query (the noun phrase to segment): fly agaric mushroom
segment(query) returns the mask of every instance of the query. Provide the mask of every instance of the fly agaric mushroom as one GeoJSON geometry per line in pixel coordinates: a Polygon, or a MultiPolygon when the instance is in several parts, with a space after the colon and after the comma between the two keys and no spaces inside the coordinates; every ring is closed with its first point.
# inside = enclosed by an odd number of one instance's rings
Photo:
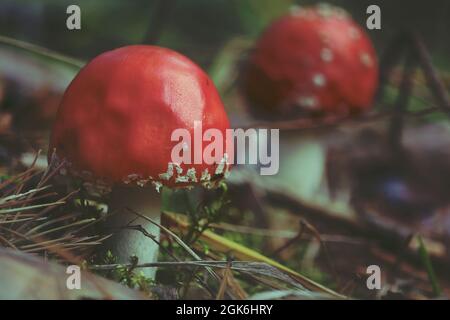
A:
{"type": "Polygon", "coordinates": [[[258,41],[249,61],[247,70],[244,77],[244,90],[254,115],[271,118],[275,117],[284,118],[306,113],[352,113],[364,110],[370,106],[377,86],[378,78],[377,58],[370,40],[363,30],[359,27],[343,9],[323,4],[315,7],[306,8],[294,7],[289,14],[282,17],[270,25],[258,41]]]}
{"type": "MultiPolygon", "coordinates": [[[[302,117],[340,116],[350,113],[362,112],[370,108],[378,84],[378,68],[376,54],[369,38],[344,10],[327,4],[322,4],[312,7],[293,7],[288,15],[283,16],[270,25],[257,42],[250,56],[242,79],[243,91],[253,116],[270,120],[289,120],[302,117]]],[[[294,130],[280,132],[280,170],[276,176],[271,177],[278,186],[300,197],[314,201],[324,189],[326,149],[324,143],[327,137],[313,133],[301,133],[294,130]]]]}
{"type": "MultiPolygon", "coordinates": [[[[229,122],[217,90],[207,75],[195,64],[183,55],[168,49],[154,46],[136,45],[121,48],[104,53],[96,57],[79,72],[66,91],[58,111],[51,137],[49,152],[49,161],[57,164],[64,160],[63,173],[81,179],[87,187],[97,192],[111,192],[110,210],[114,212],[107,225],[112,228],[124,227],[129,223],[139,225],[159,239],[159,229],[146,220],[137,218],[128,208],[158,221],[160,216],[160,196],[155,192],[164,186],[172,188],[193,186],[199,184],[211,185],[229,166],[222,164],[201,162],[196,164],[172,163],[171,152],[176,142],[170,140],[175,129],[185,129],[192,134],[195,121],[202,121],[202,131],[212,128],[220,130],[224,136],[229,122]]],[[[143,262],[155,262],[158,246],[139,231],[120,228],[109,243],[111,250],[121,263],[126,263],[133,254],[143,262]]],[[[148,268],[144,274],[154,278],[154,271],[148,268]]],[[[184,151],[188,152],[190,148],[187,144],[184,151]]]]}

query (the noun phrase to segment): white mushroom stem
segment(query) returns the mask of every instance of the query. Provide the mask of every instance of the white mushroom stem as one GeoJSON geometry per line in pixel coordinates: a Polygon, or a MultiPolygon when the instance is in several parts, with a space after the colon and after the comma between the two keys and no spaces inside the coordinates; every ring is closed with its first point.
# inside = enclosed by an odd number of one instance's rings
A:
{"type": "MultiPolygon", "coordinates": [[[[157,241],[159,241],[160,230],[159,227],[133,213],[133,211],[145,216],[160,224],[162,197],[153,187],[114,187],[110,195],[109,210],[111,216],[107,219],[106,226],[114,234],[105,244],[106,248],[111,251],[116,258],[118,263],[129,263],[130,257],[134,255],[138,257],[140,263],[147,263],[156,262],[158,257],[159,248],[158,244],[142,232],[138,230],[126,228],[128,225],[135,226],[140,226],[153,237],[157,241]]],[[[143,272],[146,277],[154,279],[157,268],[143,268],[138,270],[143,272]]]]}
{"type": "MultiPolygon", "coordinates": [[[[306,134],[295,131],[280,131],[279,148],[279,170],[277,174],[266,176],[261,176],[259,180],[264,184],[275,186],[297,197],[310,201],[317,197],[323,190],[323,184],[325,177],[325,170],[326,148],[322,137],[310,134],[306,134]]],[[[262,145],[270,143],[267,141],[259,141],[262,145]]]]}
{"type": "Polygon", "coordinates": [[[287,131],[280,134],[280,162],[278,175],[274,176],[278,181],[282,182],[289,191],[303,199],[312,199],[319,193],[325,177],[325,165],[326,153],[323,138],[319,136],[299,133],[294,131],[287,131]]]}

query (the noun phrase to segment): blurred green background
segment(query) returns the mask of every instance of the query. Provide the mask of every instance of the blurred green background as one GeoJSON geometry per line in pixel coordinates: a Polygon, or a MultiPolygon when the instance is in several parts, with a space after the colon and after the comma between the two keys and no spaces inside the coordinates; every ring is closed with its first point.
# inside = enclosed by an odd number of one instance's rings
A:
{"type": "MultiPolygon", "coordinates": [[[[156,43],[179,51],[187,55],[204,67],[210,66],[218,52],[227,41],[236,36],[255,38],[264,28],[271,21],[288,10],[289,6],[296,4],[304,5],[317,3],[320,1],[290,0],[142,0],[128,1],[110,0],[106,1],[92,0],[47,0],[31,1],[1,0],[0,5],[0,34],[12,37],[41,45],[81,59],[88,59],[104,51],[124,45],[142,43],[156,43]],[[65,27],[66,9],[69,4],[78,4],[82,11],[82,29],[78,31],[70,31],[65,27]]],[[[422,34],[436,61],[440,67],[448,68],[447,56],[450,49],[448,38],[450,31],[450,1],[446,0],[413,1],[409,0],[385,0],[381,1],[361,0],[337,0],[328,2],[342,7],[349,11],[360,24],[365,24],[367,5],[378,4],[382,11],[382,30],[368,31],[380,52],[397,31],[404,29],[415,30],[422,34]]]]}

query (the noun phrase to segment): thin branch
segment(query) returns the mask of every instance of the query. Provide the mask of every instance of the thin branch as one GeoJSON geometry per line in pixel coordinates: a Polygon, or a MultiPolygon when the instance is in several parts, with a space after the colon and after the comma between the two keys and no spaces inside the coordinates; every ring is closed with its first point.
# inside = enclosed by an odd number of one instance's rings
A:
{"type": "Polygon", "coordinates": [[[85,63],[77,59],[69,57],[59,53],[37,45],[28,42],[15,39],[1,35],[0,36],[0,43],[7,45],[27,51],[38,55],[58,61],[79,69],[83,67],[85,63]]]}

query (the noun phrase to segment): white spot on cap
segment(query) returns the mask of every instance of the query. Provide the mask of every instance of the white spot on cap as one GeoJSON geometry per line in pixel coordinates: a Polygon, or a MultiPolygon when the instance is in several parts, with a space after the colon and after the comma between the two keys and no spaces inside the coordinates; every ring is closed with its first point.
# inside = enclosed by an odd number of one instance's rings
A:
{"type": "Polygon", "coordinates": [[[360,55],[360,59],[362,63],[366,66],[370,67],[374,64],[373,63],[372,59],[368,53],[363,53],[360,55]]]}
{"type": "Polygon", "coordinates": [[[196,172],[195,168],[191,168],[187,170],[186,175],[190,180],[190,181],[195,182],[197,182],[196,172]]]}
{"type": "Polygon", "coordinates": [[[224,153],[223,157],[217,167],[215,171],[215,173],[216,175],[225,174],[227,173],[228,165],[228,157],[227,153],[224,153]]]}
{"type": "Polygon", "coordinates": [[[148,179],[142,179],[137,181],[137,185],[140,187],[144,187],[149,181],[148,179]]]}
{"type": "Polygon", "coordinates": [[[331,17],[334,13],[333,7],[327,4],[323,3],[322,3],[317,6],[318,8],[318,14],[323,18],[327,18],[331,17]]]}
{"type": "Polygon", "coordinates": [[[335,8],[335,13],[337,18],[340,19],[345,20],[349,18],[350,17],[349,15],[344,9],[340,8],[335,8]]]}
{"type": "Polygon", "coordinates": [[[125,184],[128,184],[137,180],[140,179],[140,175],[136,174],[132,174],[128,175],[123,181],[125,184]]]}
{"type": "Polygon", "coordinates": [[[316,97],[312,96],[301,96],[297,101],[298,105],[302,107],[310,109],[314,109],[318,107],[318,101],[316,97]]]}
{"type": "Polygon", "coordinates": [[[171,180],[169,179],[173,176],[174,170],[174,165],[171,161],[170,163],[169,161],[167,171],[165,173],[159,174],[159,178],[163,180],[171,180]]]}
{"type": "Polygon", "coordinates": [[[313,82],[315,86],[320,87],[321,87],[325,86],[326,82],[326,79],[324,75],[320,73],[316,73],[313,77],[313,82]]]}
{"type": "Polygon", "coordinates": [[[189,177],[187,176],[178,176],[177,178],[176,176],[175,182],[178,183],[185,183],[189,182],[189,177]]]}
{"type": "Polygon", "coordinates": [[[303,10],[302,10],[301,6],[297,5],[292,5],[289,9],[290,14],[294,16],[301,16],[303,14],[303,10]]]}
{"type": "Polygon", "coordinates": [[[178,175],[181,175],[182,174],[183,170],[179,164],[177,163],[173,163],[173,165],[178,175]]]}
{"type": "Polygon", "coordinates": [[[156,191],[159,193],[161,189],[163,186],[163,184],[161,182],[157,181],[152,181],[152,183],[155,187],[156,191]]]}
{"type": "Polygon", "coordinates": [[[322,60],[325,62],[331,62],[333,59],[333,52],[328,48],[323,48],[321,51],[320,55],[322,60]]]}
{"type": "Polygon", "coordinates": [[[349,34],[350,38],[356,40],[360,38],[360,33],[358,29],[354,27],[351,27],[349,30],[349,34]]]}
{"type": "Polygon", "coordinates": [[[211,180],[211,175],[210,175],[207,167],[202,173],[201,176],[200,181],[205,182],[207,182],[211,180]]]}
{"type": "Polygon", "coordinates": [[[335,17],[339,19],[346,19],[349,17],[348,13],[344,10],[340,8],[324,3],[322,3],[317,6],[318,10],[317,10],[319,15],[323,18],[325,19],[333,17],[335,17]]]}

